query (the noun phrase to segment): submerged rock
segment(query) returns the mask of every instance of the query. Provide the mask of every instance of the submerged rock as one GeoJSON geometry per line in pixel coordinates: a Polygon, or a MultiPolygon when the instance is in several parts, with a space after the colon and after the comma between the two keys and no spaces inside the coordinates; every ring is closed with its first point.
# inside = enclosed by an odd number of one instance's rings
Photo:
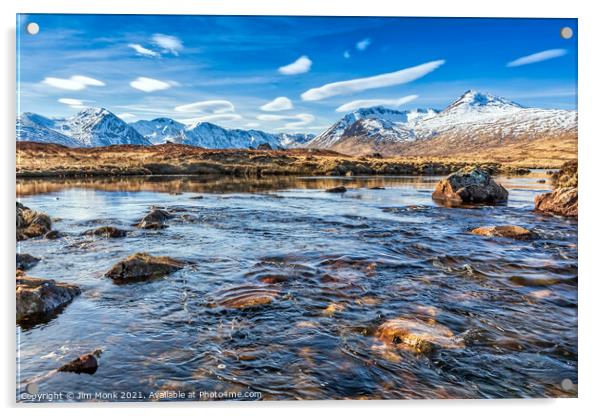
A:
{"type": "Polygon", "coordinates": [[[62,235],[59,231],[55,230],[51,230],[44,235],[44,238],[48,240],[54,240],[62,237],[62,235]]]}
{"type": "Polygon", "coordinates": [[[18,253],[16,255],[16,269],[21,270],[27,270],[31,268],[37,264],[40,260],[40,259],[29,254],[23,253],[24,254],[18,253]]]}
{"type": "Polygon", "coordinates": [[[522,240],[532,239],[536,237],[535,233],[525,228],[519,226],[511,225],[504,225],[500,226],[492,226],[482,227],[476,228],[470,231],[472,234],[491,237],[499,237],[512,238],[522,240]]]}
{"type": "Polygon", "coordinates": [[[165,223],[166,220],[171,218],[174,216],[165,210],[157,208],[153,208],[148,214],[139,221],[136,225],[138,228],[149,229],[160,229],[168,227],[165,223]]]}
{"type": "Polygon", "coordinates": [[[578,217],[578,165],[576,160],[565,163],[560,170],[552,175],[552,182],[555,187],[553,192],[536,196],[534,201],[535,205],[535,211],[551,214],[569,217],[578,217]]]}
{"type": "Polygon", "coordinates": [[[345,193],[347,190],[347,188],[343,186],[340,186],[331,188],[325,190],[325,192],[334,193],[345,193]]]}
{"type": "Polygon", "coordinates": [[[125,237],[127,234],[126,230],[122,230],[112,226],[104,226],[84,232],[84,235],[90,236],[94,236],[108,238],[116,238],[125,237]]]}
{"type": "Polygon", "coordinates": [[[468,167],[455,172],[438,182],[432,196],[433,199],[454,204],[471,203],[481,203],[494,204],[506,202],[508,198],[508,192],[505,188],[494,181],[488,172],[478,167],[468,167]]]}
{"type": "Polygon", "coordinates": [[[578,217],[578,188],[561,188],[553,191],[553,192],[535,196],[535,211],[569,217],[578,217]]]}
{"type": "Polygon", "coordinates": [[[393,344],[399,347],[408,348],[420,353],[428,354],[437,349],[452,349],[463,348],[464,344],[463,340],[455,336],[450,329],[442,325],[432,321],[427,323],[417,319],[403,318],[395,318],[384,323],[377,329],[377,335],[382,341],[393,344]]]}
{"type": "Polygon", "coordinates": [[[250,285],[244,285],[223,290],[217,294],[216,303],[215,301],[214,306],[219,306],[230,309],[245,309],[254,308],[270,304],[277,298],[279,291],[276,289],[250,285]]]}
{"type": "Polygon", "coordinates": [[[114,265],[105,275],[118,284],[144,281],[159,278],[181,269],[185,266],[185,263],[165,256],[158,257],[150,255],[146,253],[136,253],[121,261],[114,265]]]}
{"type": "Polygon", "coordinates": [[[57,282],[53,280],[43,279],[18,274],[16,278],[16,318],[17,322],[26,319],[35,321],[39,319],[43,320],[46,316],[51,314],[61,307],[71,302],[75,297],[81,293],[80,289],[75,285],[57,282]]]}
{"type": "Polygon", "coordinates": [[[51,230],[51,221],[49,216],[45,214],[31,209],[18,202],[16,204],[16,237],[17,241],[23,240],[44,235],[51,230]]]}
{"type": "Polygon", "coordinates": [[[102,353],[102,350],[98,349],[91,353],[85,354],[60,367],[57,371],[62,372],[70,372],[79,374],[83,373],[90,374],[94,374],[98,367],[98,361],[102,353]]]}

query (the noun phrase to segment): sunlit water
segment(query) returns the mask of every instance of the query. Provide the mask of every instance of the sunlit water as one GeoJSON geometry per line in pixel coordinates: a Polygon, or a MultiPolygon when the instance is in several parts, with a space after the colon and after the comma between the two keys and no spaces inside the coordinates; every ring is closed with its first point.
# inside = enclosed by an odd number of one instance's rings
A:
{"type": "Polygon", "coordinates": [[[532,213],[534,196],[549,190],[549,185],[538,183],[542,173],[518,178],[497,178],[511,192],[508,205],[468,209],[439,207],[430,195],[439,177],[356,178],[280,178],[257,180],[182,179],[148,180],[141,178],[78,182],[22,181],[17,185],[23,204],[53,216],[54,228],[67,235],[59,240],[34,239],[21,242],[19,251],[43,258],[28,274],[81,285],[82,293],[53,320],[30,328],[17,328],[17,394],[23,393],[26,384],[78,356],[101,347],[104,353],[95,375],[60,373],[39,380],[39,392],[137,392],[145,400],[156,391],[260,392],[265,399],[573,397],[577,393],[559,388],[565,378],[577,383],[577,221],[532,213]],[[465,348],[438,351],[428,356],[386,345],[375,337],[376,328],[386,320],[399,317],[424,318],[424,312],[467,341],[465,348]],[[192,265],[159,281],[118,286],[102,275],[120,259],[140,251],[191,261],[192,265]],[[522,241],[476,236],[466,232],[476,226],[518,224],[539,233],[537,241],[522,241]],[[226,309],[215,302],[231,293],[253,290],[278,294],[271,304],[248,310],[226,309]],[[163,231],[140,230],[131,226],[153,206],[165,207],[178,213],[163,231]],[[81,236],[84,230],[111,224],[131,231],[125,239],[101,239],[81,236]],[[325,193],[324,188],[343,184],[350,189],[346,194],[325,193]],[[276,276],[273,283],[265,283],[265,276],[276,276]]]}

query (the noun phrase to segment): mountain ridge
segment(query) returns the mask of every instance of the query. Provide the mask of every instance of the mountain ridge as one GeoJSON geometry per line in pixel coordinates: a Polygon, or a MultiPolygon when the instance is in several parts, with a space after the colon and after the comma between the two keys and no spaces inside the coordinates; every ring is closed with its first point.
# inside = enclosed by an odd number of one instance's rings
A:
{"type": "Polygon", "coordinates": [[[273,148],[287,148],[298,147],[314,137],[314,135],[302,133],[285,133],[275,134],[253,129],[228,129],[209,122],[200,122],[188,125],[166,117],[160,117],[150,120],[140,120],[128,124],[107,109],[91,107],[83,110],[71,117],[53,119],[34,113],[22,113],[17,119],[17,140],[60,144],[70,147],[91,147],[124,144],[150,145],[171,142],[209,148],[246,148],[267,145],[273,148]]]}
{"type": "Polygon", "coordinates": [[[517,143],[529,143],[553,139],[568,141],[576,153],[577,127],[577,112],[569,110],[551,110],[526,107],[504,98],[473,90],[469,90],[441,111],[433,110],[414,110],[418,116],[404,120],[399,115],[403,113],[411,114],[411,111],[399,112],[395,120],[388,117],[374,117],[371,113],[368,118],[357,118],[358,112],[366,113],[370,109],[361,109],[346,115],[313,140],[307,143],[306,147],[332,150],[351,155],[363,155],[373,153],[381,153],[388,156],[398,155],[413,156],[449,156],[470,153],[486,153],[488,149],[497,151],[507,146],[516,147],[517,143]],[[348,120],[355,120],[351,125],[348,120]]]}

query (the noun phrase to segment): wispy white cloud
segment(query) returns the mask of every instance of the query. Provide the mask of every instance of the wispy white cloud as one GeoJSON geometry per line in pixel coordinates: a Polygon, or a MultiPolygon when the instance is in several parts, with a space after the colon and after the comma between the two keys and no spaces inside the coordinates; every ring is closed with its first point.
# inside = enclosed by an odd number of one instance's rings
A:
{"type": "Polygon", "coordinates": [[[287,75],[293,75],[305,73],[311,70],[312,62],[306,55],[302,56],[292,63],[281,67],[277,70],[282,74],[287,75]]]}
{"type": "Polygon", "coordinates": [[[122,119],[125,120],[127,120],[132,119],[138,117],[134,114],[130,113],[121,113],[116,116],[122,119]]]}
{"type": "Polygon", "coordinates": [[[252,128],[256,128],[260,126],[260,123],[254,122],[250,122],[245,124],[245,127],[252,128]]]}
{"type": "Polygon", "coordinates": [[[362,51],[363,51],[369,47],[371,43],[371,39],[370,38],[366,38],[356,43],[356,49],[362,51]]]}
{"type": "Polygon", "coordinates": [[[89,86],[105,86],[106,84],[99,80],[92,78],[80,75],[76,75],[69,78],[46,77],[42,82],[44,84],[55,88],[75,91],[84,89],[89,86]]]}
{"type": "Polygon", "coordinates": [[[223,113],[234,112],[235,108],[233,104],[229,101],[225,100],[206,100],[177,106],[173,109],[178,112],[192,113],[193,112],[202,112],[209,111],[214,114],[219,114],[223,113]]]}
{"type": "Polygon", "coordinates": [[[57,101],[60,103],[67,105],[72,108],[79,109],[85,108],[84,102],[82,100],[70,98],[59,98],[57,101]]]}
{"type": "Polygon", "coordinates": [[[161,34],[157,33],[152,36],[152,41],[164,51],[171,53],[177,56],[182,49],[183,51],[183,46],[182,41],[178,38],[174,36],[161,34]]]}
{"type": "Polygon", "coordinates": [[[307,125],[314,121],[315,117],[311,114],[305,113],[301,113],[296,115],[285,115],[263,114],[257,115],[257,119],[263,121],[290,121],[283,126],[287,129],[291,129],[307,125]]]}
{"type": "Polygon", "coordinates": [[[292,101],[286,97],[282,96],[276,98],[260,107],[261,110],[266,111],[278,111],[289,110],[293,108],[292,101]]]}
{"type": "Polygon", "coordinates": [[[365,108],[377,106],[381,106],[398,107],[402,105],[413,101],[418,98],[418,95],[410,95],[397,99],[375,99],[355,100],[344,104],[337,108],[335,112],[347,112],[356,110],[360,108],[365,108]]]}
{"type": "Polygon", "coordinates": [[[539,62],[563,56],[567,54],[567,49],[550,49],[544,51],[538,52],[530,55],[524,56],[507,63],[506,66],[509,67],[516,67],[539,62]]]}
{"type": "Polygon", "coordinates": [[[139,77],[130,83],[131,87],[144,92],[151,92],[163,90],[170,88],[174,84],[171,82],[167,82],[155,79],[144,77],[139,77]]]}
{"type": "Polygon", "coordinates": [[[350,52],[347,50],[345,50],[343,54],[343,56],[345,59],[349,59],[351,56],[350,52]]]}
{"type": "Polygon", "coordinates": [[[241,120],[242,116],[238,114],[234,113],[226,113],[224,114],[213,114],[205,115],[198,117],[186,119],[177,120],[185,124],[192,124],[200,122],[207,122],[230,121],[234,121],[241,120]]]}
{"type": "Polygon", "coordinates": [[[127,46],[133,49],[139,54],[144,56],[153,57],[157,57],[161,55],[157,52],[150,49],[146,48],[139,44],[134,44],[132,43],[127,46]]]}
{"type": "Polygon", "coordinates": [[[445,60],[438,60],[426,63],[394,72],[382,74],[370,77],[356,79],[331,83],[315,88],[310,89],[301,94],[301,98],[305,101],[315,101],[334,96],[353,93],[371,89],[379,88],[407,83],[423,77],[432,72],[445,63],[445,60]]]}

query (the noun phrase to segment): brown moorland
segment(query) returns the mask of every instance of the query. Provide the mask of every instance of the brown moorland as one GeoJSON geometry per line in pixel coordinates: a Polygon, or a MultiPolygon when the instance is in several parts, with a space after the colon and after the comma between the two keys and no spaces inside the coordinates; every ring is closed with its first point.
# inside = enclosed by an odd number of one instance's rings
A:
{"type": "Polygon", "coordinates": [[[331,176],[358,175],[441,174],[447,174],[466,166],[478,164],[494,171],[512,172],[524,167],[535,168],[552,168],[560,166],[564,160],[534,159],[497,160],[478,157],[448,157],[426,156],[383,157],[377,154],[357,157],[349,156],[329,150],[317,149],[262,150],[240,149],[208,149],[185,145],[169,144],[150,146],[119,145],[93,148],[69,148],[61,145],[30,142],[18,142],[16,146],[16,175],[21,178],[32,177],[77,177],[143,175],[222,175],[243,176],[292,175],[327,175],[331,176]]]}

